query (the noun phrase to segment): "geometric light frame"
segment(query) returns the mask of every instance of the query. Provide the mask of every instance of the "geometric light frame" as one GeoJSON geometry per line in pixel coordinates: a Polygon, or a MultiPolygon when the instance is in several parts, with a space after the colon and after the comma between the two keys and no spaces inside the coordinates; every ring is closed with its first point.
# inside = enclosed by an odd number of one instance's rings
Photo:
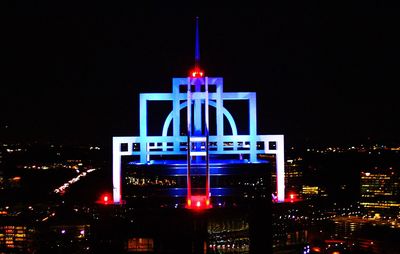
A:
{"type": "MultiPolygon", "coordinates": [[[[276,159],[277,202],[283,202],[285,197],[284,172],[284,135],[257,135],[257,119],[256,96],[256,92],[223,92],[223,77],[202,77],[200,82],[205,82],[210,86],[215,85],[215,92],[208,92],[208,100],[210,105],[216,108],[216,135],[209,135],[210,150],[209,155],[217,154],[220,155],[235,154],[239,155],[247,154],[249,158],[249,163],[258,163],[257,154],[274,154],[276,159]],[[249,133],[245,135],[237,135],[236,124],[230,112],[226,110],[223,105],[224,100],[243,100],[248,101],[249,117],[249,133]],[[224,133],[224,116],[228,121],[232,130],[231,136],[224,133]]],[[[115,204],[121,204],[121,162],[122,156],[131,155],[135,155],[139,157],[138,163],[146,164],[151,162],[155,156],[157,159],[159,155],[186,155],[187,136],[180,135],[180,110],[187,105],[187,92],[180,92],[180,86],[187,87],[188,84],[193,84],[193,79],[189,78],[173,78],[172,93],[140,93],[140,115],[139,119],[140,127],[140,135],[132,137],[113,137],[113,199],[115,204]],[[147,132],[148,128],[147,115],[148,117],[147,103],[150,101],[172,101],[173,108],[171,113],[165,121],[161,136],[148,136],[147,132]],[[167,131],[172,120],[172,135],[168,136],[167,131]],[[122,150],[123,146],[127,150],[122,150]]],[[[201,115],[201,105],[199,101],[205,98],[205,92],[193,92],[192,96],[194,103],[194,109],[195,115],[201,115]]],[[[201,117],[195,117],[193,121],[199,121],[194,125],[201,126],[201,117]]]]}

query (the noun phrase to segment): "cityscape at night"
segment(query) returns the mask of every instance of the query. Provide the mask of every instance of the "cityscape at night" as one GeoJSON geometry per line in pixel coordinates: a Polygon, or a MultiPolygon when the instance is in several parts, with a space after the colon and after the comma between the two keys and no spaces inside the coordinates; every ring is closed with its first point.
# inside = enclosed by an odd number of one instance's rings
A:
{"type": "Polygon", "coordinates": [[[194,6],[159,8],[140,8],[136,6],[81,6],[81,12],[70,6],[38,4],[17,6],[16,12],[2,18],[3,50],[0,96],[0,253],[186,253],[361,254],[400,253],[400,128],[398,99],[393,84],[397,83],[395,56],[400,54],[399,41],[392,34],[398,23],[396,9],[364,3],[345,7],[311,2],[294,4],[266,3],[265,7],[210,8],[194,6]]]}

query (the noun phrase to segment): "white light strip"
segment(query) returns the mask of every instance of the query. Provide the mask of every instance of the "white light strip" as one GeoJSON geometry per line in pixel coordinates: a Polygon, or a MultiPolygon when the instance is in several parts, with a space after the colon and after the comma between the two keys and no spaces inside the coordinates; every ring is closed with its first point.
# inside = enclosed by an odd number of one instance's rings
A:
{"type": "Polygon", "coordinates": [[[206,142],[206,137],[201,137],[191,136],[190,139],[191,142],[206,142]]]}
{"type": "Polygon", "coordinates": [[[206,152],[204,151],[191,151],[190,154],[192,156],[206,156],[206,152]]]}
{"type": "Polygon", "coordinates": [[[115,137],[113,139],[113,200],[115,204],[119,204],[121,201],[121,158],[120,147],[122,142],[117,141],[115,137]]]}

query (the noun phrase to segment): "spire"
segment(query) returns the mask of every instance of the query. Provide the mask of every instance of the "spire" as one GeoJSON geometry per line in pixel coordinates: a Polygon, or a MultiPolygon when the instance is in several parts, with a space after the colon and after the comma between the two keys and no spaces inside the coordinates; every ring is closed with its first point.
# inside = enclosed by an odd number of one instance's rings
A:
{"type": "Polygon", "coordinates": [[[200,52],[199,35],[199,17],[196,17],[196,28],[195,41],[195,67],[198,67],[199,69],[200,59],[200,52]]]}
{"type": "Polygon", "coordinates": [[[194,69],[190,72],[190,76],[194,78],[202,77],[204,76],[204,72],[200,69],[200,51],[199,32],[199,17],[196,17],[196,24],[195,43],[195,64],[194,69]]]}

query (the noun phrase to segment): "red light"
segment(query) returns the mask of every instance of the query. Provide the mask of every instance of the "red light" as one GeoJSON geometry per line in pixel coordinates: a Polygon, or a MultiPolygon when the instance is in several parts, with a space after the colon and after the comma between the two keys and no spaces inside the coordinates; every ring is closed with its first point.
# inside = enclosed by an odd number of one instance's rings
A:
{"type": "Polygon", "coordinates": [[[195,210],[200,211],[204,209],[208,209],[212,208],[212,206],[209,198],[207,197],[209,196],[198,195],[200,196],[191,196],[190,199],[188,197],[186,208],[195,210]],[[193,202],[193,206],[192,204],[193,202]]]}
{"type": "Polygon", "coordinates": [[[202,77],[204,76],[204,72],[198,68],[197,68],[193,70],[192,70],[190,74],[191,77],[195,78],[202,77]]]}
{"type": "Polygon", "coordinates": [[[113,202],[112,195],[111,197],[110,193],[103,193],[100,197],[96,202],[96,203],[105,205],[112,204],[113,202]]]}
{"type": "Polygon", "coordinates": [[[301,199],[300,199],[298,194],[295,192],[288,192],[284,202],[288,202],[293,203],[301,201],[301,199]]]}

